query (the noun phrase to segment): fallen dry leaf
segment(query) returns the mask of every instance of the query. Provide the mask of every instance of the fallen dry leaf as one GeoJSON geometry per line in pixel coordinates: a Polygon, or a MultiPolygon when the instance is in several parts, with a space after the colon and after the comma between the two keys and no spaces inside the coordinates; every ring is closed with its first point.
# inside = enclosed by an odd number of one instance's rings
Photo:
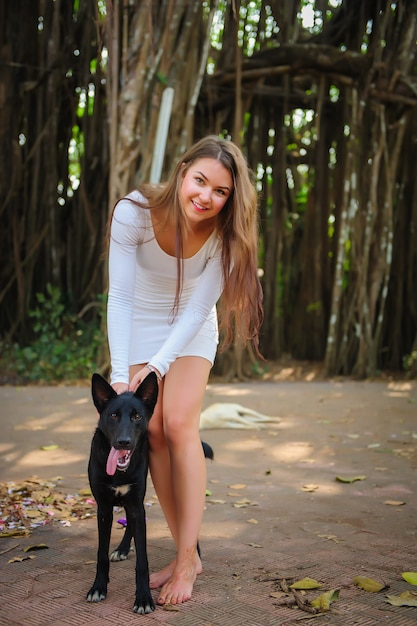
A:
{"type": "Polygon", "coordinates": [[[336,481],[344,483],[352,483],[358,481],[362,481],[366,479],[366,476],[364,475],[360,475],[358,476],[350,477],[346,477],[336,476],[336,481]]]}
{"type": "Polygon", "coordinates": [[[89,517],[95,513],[95,502],[91,497],[80,494],[66,495],[57,490],[55,483],[48,481],[43,481],[32,478],[25,481],[0,483],[0,508],[2,512],[0,524],[0,537],[22,536],[28,533],[33,528],[44,525],[56,520],[66,526],[72,521],[89,517]]]}
{"type": "Polygon", "coordinates": [[[322,594],[313,600],[311,602],[311,606],[315,608],[319,609],[320,612],[328,611],[330,608],[330,604],[339,598],[340,589],[332,589],[322,594]]]}
{"type": "Polygon", "coordinates": [[[271,597],[277,599],[281,599],[287,596],[288,595],[284,592],[280,591],[276,592],[272,592],[268,595],[271,597]]]}
{"type": "Polygon", "coordinates": [[[21,562],[32,559],[35,559],[35,556],[31,555],[27,555],[29,556],[18,557],[14,557],[14,558],[9,560],[8,563],[10,564],[18,562],[21,562]]]}
{"type": "Polygon", "coordinates": [[[163,605],[163,610],[168,611],[175,612],[179,612],[180,609],[179,609],[178,605],[174,605],[168,603],[163,605]]]}
{"type": "Polygon", "coordinates": [[[302,579],[294,582],[294,583],[290,585],[290,589],[303,590],[316,589],[321,587],[321,584],[317,581],[309,577],[306,577],[302,579]]]}
{"type": "Polygon", "coordinates": [[[320,486],[313,484],[307,484],[302,487],[302,491],[309,492],[313,492],[320,488],[318,487],[320,486]]]}
{"type": "Polygon", "coordinates": [[[17,530],[12,530],[0,533],[0,538],[14,537],[25,536],[29,534],[27,530],[25,529],[15,529],[17,530]]]}
{"type": "Polygon", "coordinates": [[[345,540],[340,539],[335,535],[318,534],[318,537],[323,538],[334,541],[334,542],[338,543],[345,540]]]}
{"type": "Polygon", "coordinates": [[[229,485],[229,488],[237,490],[243,489],[247,487],[247,485],[245,484],[232,484],[234,485],[229,485]]]}
{"type": "Polygon", "coordinates": [[[385,500],[384,503],[385,505],[394,506],[402,506],[406,504],[404,501],[389,500],[385,500]]]}
{"type": "Polygon", "coordinates": [[[394,595],[386,595],[386,602],[387,602],[394,606],[406,606],[417,607],[417,595],[415,592],[405,591],[398,596],[394,595]]]}
{"type": "Polygon", "coordinates": [[[361,576],[357,576],[353,578],[354,584],[359,588],[365,591],[369,592],[376,593],[388,587],[386,584],[367,577],[361,576]]]}
{"type": "Polygon", "coordinates": [[[30,546],[23,548],[23,552],[27,552],[45,549],[46,549],[50,548],[45,544],[41,543],[43,544],[38,544],[30,546]]]}
{"type": "Polygon", "coordinates": [[[233,503],[233,507],[238,508],[244,508],[250,506],[257,506],[258,504],[257,502],[253,502],[247,499],[242,499],[233,503]]]}

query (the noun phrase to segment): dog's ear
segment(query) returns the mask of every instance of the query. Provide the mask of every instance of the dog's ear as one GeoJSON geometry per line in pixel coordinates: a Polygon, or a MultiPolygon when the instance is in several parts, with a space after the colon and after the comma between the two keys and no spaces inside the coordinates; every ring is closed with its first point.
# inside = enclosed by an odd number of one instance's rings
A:
{"type": "Polygon", "coordinates": [[[105,404],[112,398],[117,396],[116,392],[111,386],[100,374],[94,373],[92,377],[92,382],[91,387],[93,400],[94,404],[99,412],[100,414],[104,408],[105,404]]]}
{"type": "Polygon", "coordinates": [[[149,373],[139,386],[135,393],[135,396],[142,400],[149,409],[153,412],[157,401],[158,395],[158,384],[156,375],[153,371],[149,373]]]}

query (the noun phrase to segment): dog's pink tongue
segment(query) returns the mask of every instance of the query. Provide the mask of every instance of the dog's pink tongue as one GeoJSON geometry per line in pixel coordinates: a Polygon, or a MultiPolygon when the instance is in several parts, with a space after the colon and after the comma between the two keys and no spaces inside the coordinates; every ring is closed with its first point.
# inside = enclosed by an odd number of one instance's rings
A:
{"type": "Polygon", "coordinates": [[[124,456],[125,452],[122,450],[118,450],[113,447],[112,447],[109,454],[107,461],[106,467],[106,471],[108,475],[114,475],[116,471],[117,467],[117,462],[120,457],[124,456]]]}

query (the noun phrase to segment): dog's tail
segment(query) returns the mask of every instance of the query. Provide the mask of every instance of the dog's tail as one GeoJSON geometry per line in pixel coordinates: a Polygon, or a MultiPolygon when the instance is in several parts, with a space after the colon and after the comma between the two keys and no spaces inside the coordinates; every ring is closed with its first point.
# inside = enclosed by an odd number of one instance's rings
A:
{"type": "Polygon", "coordinates": [[[213,460],[214,458],[214,452],[211,446],[207,443],[203,441],[201,441],[204,453],[205,458],[207,458],[213,460]]]}

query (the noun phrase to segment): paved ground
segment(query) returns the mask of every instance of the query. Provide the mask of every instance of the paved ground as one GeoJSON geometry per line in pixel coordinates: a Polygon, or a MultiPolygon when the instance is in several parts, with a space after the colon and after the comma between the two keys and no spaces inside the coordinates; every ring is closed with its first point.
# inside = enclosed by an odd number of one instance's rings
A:
{"type": "MultiPolygon", "coordinates": [[[[91,605],[83,599],[95,575],[96,529],[94,518],[71,521],[71,525],[54,522],[35,529],[30,536],[0,538],[0,624],[25,626],[165,624],[171,626],[265,626],[307,623],[338,625],[417,625],[417,607],[391,607],[385,597],[416,589],[402,579],[401,572],[417,570],[416,540],[417,524],[416,481],[417,459],[417,386],[415,382],[278,382],[208,386],[206,406],[216,402],[236,402],[281,419],[262,430],[206,430],[201,434],[215,448],[215,461],[209,464],[207,505],[201,539],[205,570],[196,583],[193,599],[176,610],[157,609],[151,616],[137,616],[131,612],[134,596],[134,560],[111,564],[109,594],[105,602],[91,605]],[[307,593],[312,600],[324,590],[340,589],[339,597],[326,613],[315,616],[299,609],[279,606],[279,580],[298,580],[308,576],[322,583],[322,590],[307,593]],[[383,581],[389,588],[378,593],[365,592],[352,583],[357,574],[383,581]],[[31,553],[33,559],[9,563],[24,554],[24,547],[45,543],[49,548],[31,553]],[[363,478],[354,482],[339,482],[336,478],[363,478]]],[[[0,387],[2,435],[0,441],[0,481],[18,481],[34,474],[46,481],[61,475],[57,488],[66,495],[87,487],[86,468],[91,436],[96,419],[87,388],[66,387],[32,388],[0,387]]],[[[149,559],[153,571],[172,559],[173,547],[151,484],[147,496],[149,559]]],[[[113,545],[121,537],[115,515],[113,545]]]]}

